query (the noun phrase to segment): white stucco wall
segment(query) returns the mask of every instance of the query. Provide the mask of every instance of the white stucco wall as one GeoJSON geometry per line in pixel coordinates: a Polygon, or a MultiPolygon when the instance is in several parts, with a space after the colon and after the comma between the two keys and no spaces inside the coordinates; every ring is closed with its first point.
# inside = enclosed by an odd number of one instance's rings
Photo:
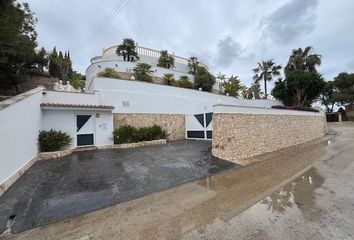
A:
{"type": "MultiPolygon", "coordinates": [[[[133,68],[136,66],[136,62],[129,62],[121,61],[114,58],[110,60],[103,60],[92,63],[86,70],[86,91],[92,92],[93,88],[92,87],[92,81],[94,77],[96,77],[97,73],[101,72],[106,68],[112,68],[120,72],[133,72],[133,68]]],[[[188,74],[188,69],[183,69],[181,72],[181,68],[168,69],[156,66],[152,66],[151,70],[154,71],[150,74],[157,77],[163,77],[165,74],[170,73],[174,74],[174,78],[177,80],[182,76],[188,76],[191,82],[195,81],[193,75],[188,74]]],[[[141,60],[138,62],[146,62],[141,60]]]]}
{"type": "Polygon", "coordinates": [[[42,109],[42,123],[41,130],[49,130],[51,129],[64,131],[70,135],[72,139],[72,144],[66,148],[73,148],[77,147],[76,117],[76,115],[87,115],[85,114],[94,115],[92,116],[94,123],[94,145],[98,146],[107,145],[113,144],[112,131],[113,133],[113,116],[110,111],[90,110],[91,111],[86,110],[54,109],[42,109]],[[99,117],[96,117],[96,113],[99,113],[99,117]]]}
{"type": "MultiPolygon", "coordinates": [[[[38,152],[37,140],[39,131],[41,128],[41,112],[40,105],[42,98],[42,88],[38,88],[25,93],[33,92],[33,94],[22,99],[0,110],[0,183],[3,183],[7,179],[13,175],[30,161],[38,152]]],[[[3,104],[11,100],[11,99],[1,102],[3,104]]]]}
{"type": "Polygon", "coordinates": [[[273,105],[282,105],[282,103],[276,100],[251,100],[237,99],[232,97],[194,90],[142,82],[102,78],[94,78],[93,89],[98,90],[99,98],[99,104],[112,105],[116,108],[113,112],[130,113],[160,113],[183,114],[193,114],[213,111],[213,105],[222,103],[233,105],[254,107],[269,108],[273,105]]]}
{"type": "Polygon", "coordinates": [[[86,104],[94,105],[98,104],[98,95],[93,93],[81,93],[71,92],[57,91],[53,91],[45,90],[45,95],[43,95],[42,103],[52,103],[73,104],[86,104]]]}

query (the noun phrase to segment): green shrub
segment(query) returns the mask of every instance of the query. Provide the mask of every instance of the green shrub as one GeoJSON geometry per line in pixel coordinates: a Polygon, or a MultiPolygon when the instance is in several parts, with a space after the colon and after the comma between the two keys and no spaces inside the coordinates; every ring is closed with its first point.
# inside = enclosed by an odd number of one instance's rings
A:
{"type": "Polygon", "coordinates": [[[175,86],[183,88],[186,88],[193,89],[194,86],[192,82],[190,81],[189,80],[188,76],[181,76],[179,80],[180,81],[175,81],[175,86]]]}
{"type": "Polygon", "coordinates": [[[152,78],[151,73],[153,72],[151,69],[151,65],[150,65],[146,63],[137,63],[133,70],[134,72],[134,76],[136,80],[147,82],[152,82],[152,78]]]}
{"type": "Polygon", "coordinates": [[[131,143],[136,142],[139,137],[138,136],[137,137],[138,133],[136,128],[130,125],[125,125],[123,126],[118,128],[114,130],[113,134],[114,136],[114,143],[116,144],[127,143],[131,143]]]}
{"type": "Polygon", "coordinates": [[[133,126],[129,125],[125,125],[123,126],[118,128],[114,130],[113,135],[115,144],[131,143],[145,141],[149,141],[161,139],[165,139],[167,138],[167,134],[165,130],[163,130],[160,126],[156,125],[154,125],[150,127],[145,127],[137,128],[133,126]]]}
{"type": "Polygon", "coordinates": [[[68,145],[71,143],[71,139],[69,135],[66,133],[61,131],[57,131],[52,129],[49,131],[40,131],[39,133],[38,140],[41,152],[59,151],[59,150],[68,145]]]}
{"type": "Polygon", "coordinates": [[[98,73],[97,72],[97,77],[113,78],[117,79],[121,79],[121,77],[117,71],[112,68],[105,68],[104,70],[98,73]]]}

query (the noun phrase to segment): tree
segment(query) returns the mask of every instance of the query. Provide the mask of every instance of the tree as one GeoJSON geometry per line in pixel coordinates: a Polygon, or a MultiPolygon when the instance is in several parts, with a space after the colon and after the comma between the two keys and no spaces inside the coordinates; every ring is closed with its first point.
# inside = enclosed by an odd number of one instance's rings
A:
{"type": "Polygon", "coordinates": [[[273,89],[272,93],[274,97],[283,101],[287,105],[293,105],[301,107],[307,106],[310,107],[313,101],[317,99],[325,85],[325,83],[322,77],[319,73],[299,70],[289,71],[286,75],[286,79],[277,83],[273,89]]]}
{"type": "Polygon", "coordinates": [[[169,69],[175,68],[174,67],[174,63],[175,61],[173,56],[169,54],[167,50],[162,50],[160,53],[160,58],[159,56],[157,66],[162,67],[169,69]]]}
{"type": "Polygon", "coordinates": [[[354,104],[354,73],[350,74],[344,72],[339,74],[338,75],[334,80],[333,83],[333,96],[332,96],[334,101],[344,105],[345,104],[354,104]]]}
{"type": "Polygon", "coordinates": [[[80,73],[72,72],[74,73],[70,74],[69,81],[72,86],[77,90],[81,89],[81,88],[83,85],[83,80],[82,82],[83,77],[80,73]]]}
{"type": "Polygon", "coordinates": [[[282,101],[286,105],[293,105],[301,107],[307,106],[311,106],[312,102],[317,99],[325,87],[325,83],[321,75],[317,72],[316,67],[321,64],[321,56],[318,54],[312,53],[312,47],[306,47],[305,50],[300,49],[294,49],[284,70],[285,75],[285,79],[277,81],[272,91],[272,95],[276,98],[282,101]]]}
{"type": "Polygon", "coordinates": [[[193,87],[194,87],[192,82],[189,80],[188,76],[181,76],[179,80],[177,81],[176,82],[176,86],[183,88],[193,89],[193,87]]]}
{"type": "Polygon", "coordinates": [[[152,82],[152,78],[151,75],[152,71],[151,69],[151,65],[150,65],[146,63],[137,63],[134,69],[133,68],[135,78],[138,80],[148,82],[152,82]]]}
{"type": "Polygon", "coordinates": [[[195,74],[197,70],[197,66],[198,67],[200,62],[199,61],[197,57],[190,57],[188,60],[189,73],[191,74],[195,74]]]}
{"type": "Polygon", "coordinates": [[[164,80],[167,84],[168,85],[174,85],[175,80],[174,78],[174,74],[170,73],[167,73],[166,75],[165,73],[163,78],[164,80]]]}
{"type": "Polygon", "coordinates": [[[281,100],[285,106],[286,105],[289,106],[289,105],[293,105],[294,100],[292,94],[292,93],[288,87],[286,81],[280,78],[274,83],[274,86],[272,90],[272,95],[277,99],[281,100]]]}
{"type": "Polygon", "coordinates": [[[223,73],[219,72],[216,77],[216,79],[218,79],[219,90],[221,93],[223,89],[222,88],[224,84],[226,78],[226,74],[221,74],[223,73]]]}
{"type": "Polygon", "coordinates": [[[1,87],[8,88],[14,87],[19,94],[18,84],[24,81],[28,70],[33,65],[36,54],[35,49],[37,46],[37,34],[35,30],[35,25],[37,21],[30,9],[28,3],[18,3],[14,0],[2,0],[0,3],[0,8],[1,12],[0,17],[0,78],[1,87]]]}
{"type": "Polygon", "coordinates": [[[134,40],[126,37],[120,45],[119,44],[116,50],[116,54],[120,56],[123,56],[123,60],[125,61],[132,62],[139,60],[139,58],[138,54],[136,50],[136,46],[137,46],[134,40]]]}
{"type": "Polygon", "coordinates": [[[329,81],[325,83],[325,85],[320,94],[320,100],[322,104],[326,107],[326,112],[333,112],[334,105],[336,104],[336,101],[333,96],[334,92],[334,86],[333,81],[329,81]]]}
{"type": "Polygon", "coordinates": [[[194,76],[194,87],[197,89],[201,88],[204,91],[208,91],[209,93],[212,89],[212,87],[215,83],[215,78],[206,68],[202,66],[198,66],[196,72],[194,76]]]}
{"type": "Polygon", "coordinates": [[[264,97],[266,100],[268,95],[267,92],[267,81],[271,81],[273,78],[273,76],[280,75],[279,69],[280,71],[281,67],[280,65],[276,65],[274,61],[273,60],[269,60],[267,61],[263,61],[258,63],[258,67],[254,69],[253,70],[255,74],[253,77],[253,80],[258,83],[258,82],[263,80],[264,82],[264,97]]]}
{"type": "Polygon", "coordinates": [[[242,86],[241,82],[238,77],[239,76],[233,76],[233,74],[230,78],[225,81],[224,85],[225,93],[229,94],[231,96],[235,97],[239,97],[240,95],[240,91],[242,90],[242,86]]]}
{"type": "Polygon", "coordinates": [[[54,48],[52,52],[49,57],[49,74],[54,77],[58,78],[64,81],[64,84],[68,79],[69,81],[69,75],[73,72],[72,67],[72,63],[70,57],[70,53],[65,51],[64,55],[60,50],[58,55],[57,51],[55,47],[54,48]]]}
{"type": "Polygon", "coordinates": [[[45,49],[42,47],[37,53],[35,57],[35,61],[38,65],[39,70],[42,72],[44,71],[44,68],[48,66],[49,59],[47,58],[47,54],[45,49]]]}
{"type": "Polygon", "coordinates": [[[313,53],[312,54],[313,49],[310,45],[304,49],[300,48],[292,50],[292,54],[291,54],[288,62],[285,68],[285,72],[290,71],[299,70],[313,72],[317,72],[316,67],[321,65],[321,55],[313,53]]]}
{"type": "Polygon", "coordinates": [[[59,57],[57,52],[56,47],[54,47],[52,52],[49,56],[49,64],[48,68],[49,70],[49,74],[54,77],[60,78],[60,71],[59,66],[57,66],[54,60],[54,59],[59,57]]]}
{"type": "Polygon", "coordinates": [[[68,80],[68,75],[72,72],[70,72],[72,68],[71,69],[71,64],[72,64],[70,59],[65,52],[65,56],[63,55],[61,51],[59,51],[59,55],[55,56],[52,57],[50,61],[56,66],[57,70],[60,70],[55,74],[59,74],[58,75],[54,76],[59,78],[65,82],[68,80]]]}
{"type": "Polygon", "coordinates": [[[251,87],[252,95],[253,95],[255,99],[259,99],[263,98],[261,96],[262,93],[260,88],[260,84],[259,82],[255,82],[253,83],[252,83],[251,87]]]}
{"type": "Polygon", "coordinates": [[[247,99],[248,94],[248,90],[246,86],[242,84],[240,89],[241,93],[243,99],[247,99]]]}

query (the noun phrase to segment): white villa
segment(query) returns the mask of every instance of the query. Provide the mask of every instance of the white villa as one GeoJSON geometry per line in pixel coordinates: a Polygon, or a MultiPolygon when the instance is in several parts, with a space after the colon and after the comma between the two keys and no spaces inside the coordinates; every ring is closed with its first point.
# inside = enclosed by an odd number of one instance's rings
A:
{"type": "MultiPolygon", "coordinates": [[[[86,91],[93,91],[92,83],[94,78],[98,73],[106,68],[110,68],[114,69],[118,72],[128,73],[132,73],[135,66],[138,62],[142,62],[147,63],[152,66],[152,76],[163,78],[165,74],[172,73],[177,80],[182,76],[187,76],[193,83],[194,77],[189,73],[188,60],[187,58],[182,57],[172,54],[175,60],[175,67],[172,69],[168,69],[161,67],[157,66],[158,59],[162,53],[160,51],[149,48],[138,46],[137,45],[136,50],[140,59],[135,62],[124,61],[122,56],[117,56],[116,51],[118,44],[105,49],[103,49],[102,56],[96,56],[90,60],[91,64],[86,71],[86,91]]],[[[214,85],[214,90],[219,90],[219,82],[214,85]]],[[[198,64],[208,69],[207,65],[203,63],[198,64]]]]}
{"type": "MultiPolygon", "coordinates": [[[[115,55],[116,45],[104,50],[102,56],[92,58],[91,63],[86,71],[86,88],[85,92],[66,91],[73,88],[60,86],[60,91],[52,91],[39,87],[4,101],[0,102],[0,135],[5,137],[0,138],[1,165],[0,172],[0,195],[27,169],[36,161],[38,150],[37,140],[39,131],[52,129],[64,131],[71,136],[72,142],[68,149],[86,146],[103,146],[113,144],[112,130],[128,123],[137,127],[148,126],[155,124],[160,125],[168,134],[168,140],[189,139],[198,139],[211,140],[213,127],[212,116],[215,104],[221,104],[253,108],[264,108],[269,109],[273,105],[282,105],[278,100],[245,100],[218,94],[146,82],[127,80],[96,77],[97,73],[107,68],[115,68],[118,72],[130,73],[136,63],[123,61],[122,57],[115,55]]],[[[149,48],[137,47],[141,62],[147,62],[153,66],[153,76],[162,78],[165,73],[172,73],[177,77],[187,75],[193,82],[193,76],[188,73],[187,58],[175,56],[175,69],[168,69],[155,66],[160,52],[149,48]]]]}

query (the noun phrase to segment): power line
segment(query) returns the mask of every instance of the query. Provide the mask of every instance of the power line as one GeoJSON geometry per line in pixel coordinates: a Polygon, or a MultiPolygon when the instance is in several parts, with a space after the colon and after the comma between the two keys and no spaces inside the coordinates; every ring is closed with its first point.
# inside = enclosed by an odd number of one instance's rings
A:
{"type": "MultiPolygon", "coordinates": [[[[115,6],[113,10],[104,18],[102,20],[94,29],[92,33],[87,37],[88,39],[81,42],[79,45],[80,46],[85,43],[90,42],[91,42],[96,39],[97,35],[101,33],[105,28],[105,27],[111,23],[114,19],[123,9],[128,3],[131,0],[122,0],[116,5],[115,6]]],[[[83,48],[78,48],[73,51],[73,55],[79,52],[83,48]]]]}
{"type": "Polygon", "coordinates": [[[123,0],[119,2],[118,3],[113,9],[96,27],[90,35],[90,36],[93,35],[97,34],[103,31],[106,26],[113,20],[125,5],[127,1],[128,0],[123,0]]]}
{"type": "Polygon", "coordinates": [[[97,31],[103,24],[104,26],[104,24],[114,13],[120,6],[121,4],[124,0],[120,1],[118,1],[118,5],[117,3],[111,10],[100,22],[93,30],[93,32],[97,31]]]}

